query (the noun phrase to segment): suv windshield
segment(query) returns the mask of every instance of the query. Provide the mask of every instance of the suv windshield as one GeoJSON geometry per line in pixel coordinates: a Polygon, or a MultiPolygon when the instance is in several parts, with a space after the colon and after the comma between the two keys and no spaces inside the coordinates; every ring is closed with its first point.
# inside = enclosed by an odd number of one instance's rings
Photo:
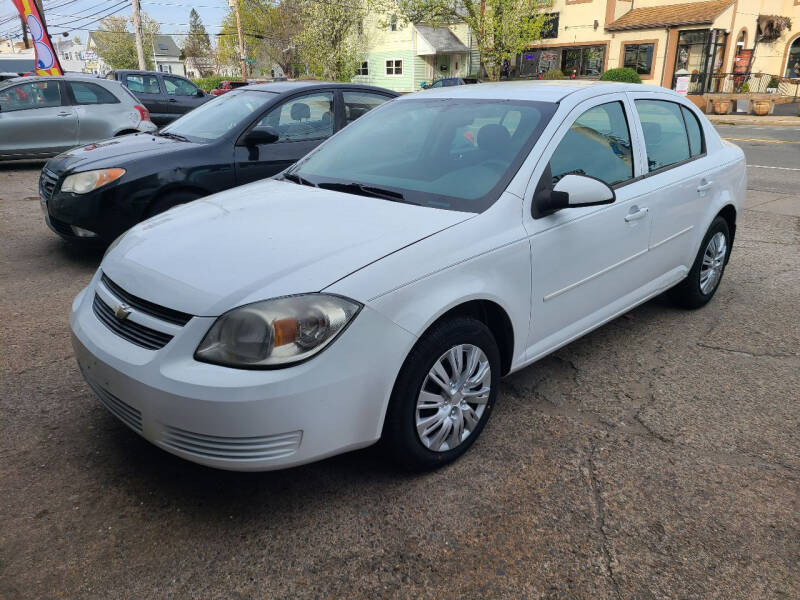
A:
{"type": "Polygon", "coordinates": [[[246,90],[237,90],[228,93],[202,105],[181,117],[163,129],[162,132],[180,136],[194,142],[206,142],[216,140],[240,125],[257,117],[260,110],[275,98],[275,94],[271,92],[246,90]]]}
{"type": "Polygon", "coordinates": [[[300,163],[290,173],[313,185],[439,208],[480,213],[494,203],[518,169],[558,106],[552,103],[487,99],[462,99],[444,98],[407,100],[389,103],[372,111],[348,126],[300,163]]]}

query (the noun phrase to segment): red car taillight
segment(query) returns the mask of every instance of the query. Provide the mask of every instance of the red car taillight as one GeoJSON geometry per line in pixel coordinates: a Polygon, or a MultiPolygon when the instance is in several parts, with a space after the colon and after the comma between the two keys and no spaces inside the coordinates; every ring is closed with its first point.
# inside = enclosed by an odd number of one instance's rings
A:
{"type": "Polygon", "coordinates": [[[139,105],[135,105],[134,108],[139,112],[142,121],[150,121],[150,114],[148,110],[148,109],[143,106],[139,105]]]}

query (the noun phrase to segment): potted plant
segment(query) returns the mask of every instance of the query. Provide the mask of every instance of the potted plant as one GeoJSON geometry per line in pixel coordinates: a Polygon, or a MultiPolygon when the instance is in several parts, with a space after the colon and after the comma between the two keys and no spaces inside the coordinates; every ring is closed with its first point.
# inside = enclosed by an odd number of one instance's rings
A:
{"type": "Polygon", "coordinates": [[[758,116],[765,116],[769,114],[770,110],[771,102],[767,100],[754,100],[752,103],[753,109],[753,113],[758,116]]]}
{"type": "Polygon", "coordinates": [[[731,104],[730,100],[726,99],[716,99],[712,101],[713,110],[714,114],[721,115],[725,115],[729,113],[731,104]]]}
{"type": "Polygon", "coordinates": [[[773,75],[767,85],[767,93],[777,93],[779,84],[779,78],[773,75]]]}

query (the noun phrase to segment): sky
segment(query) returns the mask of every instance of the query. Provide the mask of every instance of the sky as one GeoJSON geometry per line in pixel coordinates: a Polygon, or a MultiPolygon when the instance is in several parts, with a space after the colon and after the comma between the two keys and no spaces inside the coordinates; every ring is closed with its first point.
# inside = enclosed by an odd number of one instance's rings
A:
{"type": "MultiPolygon", "coordinates": [[[[44,0],[44,11],[49,33],[55,40],[63,32],[69,32],[69,40],[77,35],[85,44],[90,30],[96,29],[99,25],[98,19],[111,12],[118,16],[128,16],[132,13],[130,0],[44,0]]],[[[228,0],[197,0],[197,3],[186,0],[140,0],[141,9],[160,23],[160,32],[170,34],[184,33],[188,30],[189,14],[192,7],[198,12],[209,34],[219,33],[221,23],[228,11],[228,0]]],[[[12,0],[0,0],[0,38],[12,37],[16,41],[22,41],[19,18],[12,18],[18,14],[12,0]]],[[[175,40],[178,45],[182,45],[183,38],[176,35],[175,40]]]]}

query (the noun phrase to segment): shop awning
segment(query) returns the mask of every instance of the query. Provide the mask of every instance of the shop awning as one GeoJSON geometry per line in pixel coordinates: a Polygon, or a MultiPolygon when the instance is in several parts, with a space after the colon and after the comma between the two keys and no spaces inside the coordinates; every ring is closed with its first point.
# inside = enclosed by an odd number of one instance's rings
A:
{"type": "Polygon", "coordinates": [[[414,25],[419,34],[427,44],[422,44],[418,46],[418,55],[469,53],[469,48],[465,45],[455,36],[451,30],[445,27],[440,27],[436,28],[420,25],[414,25]]]}
{"type": "Polygon", "coordinates": [[[710,24],[729,7],[733,4],[734,0],[712,0],[712,1],[684,4],[675,4],[662,6],[639,8],[634,8],[606,27],[610,31],[614,31],[657,28],[673,26],[710,24]]]}

